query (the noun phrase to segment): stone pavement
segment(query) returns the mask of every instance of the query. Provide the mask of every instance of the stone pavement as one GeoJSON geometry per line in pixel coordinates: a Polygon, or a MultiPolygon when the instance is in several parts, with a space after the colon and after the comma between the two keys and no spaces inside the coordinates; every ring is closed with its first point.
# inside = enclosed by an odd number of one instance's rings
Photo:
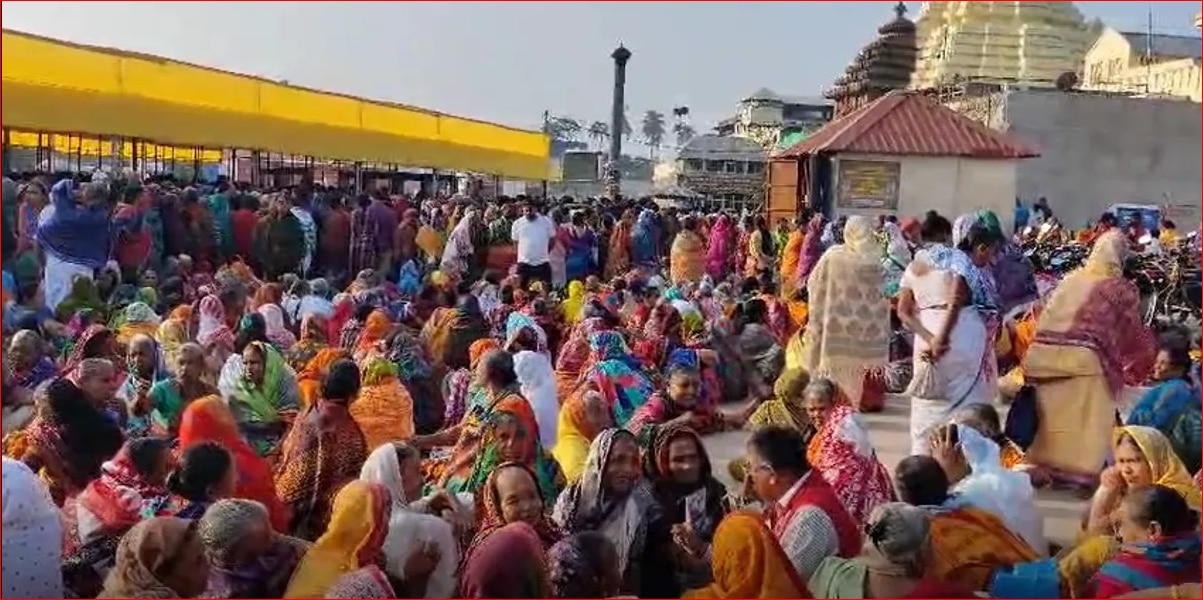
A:
{"type": "MultiPolygon", "coordinates": [[[[890,396],[882,413],[860,415],[869,429],[871,438],[882,462],[891,470],[909,454],[910,445],[909,426],[909,399],[902,396],[890,396]]],[[[1045,534],[1049,541],[1064,546],[1072,543],[1087,505],[1086,501],[1064,491],[1042,490],[1038,492],[1038,504],[1045,521],[1045,534]]],[[[727,463],[742,455],[747,432],[735,431],[705,437],[705,443],[713,464],[714,475],[729,486],[734,486],[727,473],[727,463]]]]}

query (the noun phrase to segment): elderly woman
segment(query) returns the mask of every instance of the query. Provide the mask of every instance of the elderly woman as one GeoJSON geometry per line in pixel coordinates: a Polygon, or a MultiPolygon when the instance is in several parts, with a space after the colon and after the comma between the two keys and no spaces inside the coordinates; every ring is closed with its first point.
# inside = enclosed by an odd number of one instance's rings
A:
{"type": "Polygon", "coordinates": [[[442,493],[422,498],[421,456],[411,445],[398,442],[383,445],[375,449],[365,462],[359,480],[380,485],[388,489],[391,505],[388,533],[384,543],[384,567],[389,576],[402,581],[405,577],[407,564],[426,547],[437,548],[438,560],[427,582],[426,596],[432,598],[446,598],[455,592],[457,567],[459,562],[458,550],[453,526],[466,526],[465,521],[470,519],[470,498],[456,498],[442,493]]]}
{"type": "Polygon", "coordinates": [[[1147,426],[1157,428],[1169,439],[1177,454],[1189,472],[1199,472],[1201,465],[1200,453],[1201,441],[1201,410],[1196,398],[1199,390],[1191,379],[1192,362],[1188,348],[1183,344],[1163,344],[1156,357],[1153,369],[1153,379],[1157,384],[1144,393],[1132,408],[1127,418],[1127,425],[1147,426]]]}
{"type": "Polygon", "coordinates": [[[173,435],[177,432],[180,420],[187,406],[196,399],[216,394],[217,390],[203,380],[205,366],[203,349],[196,343],[186,343],[180,347],[176,355],[173,377],[157,381],[150,388],[146,395],[150,409],[148,416],[154,430],[173,435]]]}
{"type": "Polygon", "coordinates": [[[211,598],[278,598],[282,596],[295,569],[310,546],[307,542],[275,533],[270,522],[268,511],[262,504],[247,499],[222,499],[212,504],[200,520],[197,529],[208,555],[211,567],[205,596],[211,598]]]}
{"type": "Polygon", "coordinates": [[[16,332],[9,344],[8,353],[4,356],[11,371],[11,383],[16,386],[28,390],[33,390],[43,383],[53,378],[57,373],[57,368],[53,360],[46,352],[46,343],[35,331],[23,330],[16,332]]]}
{"type": "Polygon", "coordinates": [[[704,587],[687,591],[682,598],[796,598],[809,596],[807,586],[797,573],[779,544],[760,516],[752,513],[736,513],[723,520],[715,533],[710,569],[713,574],[713,583],[704,587]]]}
{"type": "Polygon", "coordinates": [[[1139,291],[1123,274],[1123,264],[1129,252],[1127,240],[1117,231],[1100,236],[1084,266],[1069,274],[1056,288],[1040,315],[1034,341],[1024,357],[1023,370],[1026,381],[1035,387],[1040,417],[1035,438],[1028,450],[1028,459],[1034,464],[1051,470],[1053,477],[1086,488],[1092,487],[1107,455],[1110,432],[1115,423],[1116,403],[1125,384],[1139,385],[1148,379],[1155,356],[1154,338],[1141,320],[1139,291]]]}
{"type": "Polygon", "coordinates": [[[884,276],[881,266],[881,252],[874,237],[872,221],[868,217],[854,216],[849,218],[844,230],[844,243],[830,248],[817,262],[807,281],[809,317],[802,338],[804,353],[803,367],[814,376],[828,377],[836,382],[847,394],[852,407],[865,412],[880,411],[884,405],[884,388],[877,384],[889,362],[890,320],[890,304],[883,294],[884,276]]]}
{"type": "Polygon", "coordinates": [[[809,422],[815,426],[817,432],[808,442],[807,459],[813,469],[820,473],[834,490],[851,517],[862,526],[875,507],[893,500],[893,487],[888,470],[878,459],[867,430],[858,419],[855,410],[843,395],[835,382],[820,378],[811,382],[803,391],[803,401],[809,422]]]}
{"type": "Polygon", "coordinates": [[[624,430],[606,429],[592,443],[584,472],[580,480],[566,488],[555,504],[553,520],[568,535],[590,530],[601,532],[614,544],[624,579],[623,592],[646,597],[679,597],[675,579],[661,577],[673,567],[667,556],[671,543],[670,527],[664,518],[650,483],[642,477],[638,443],[634,435],[624,430]]]}
{"type": "Polygon", "coordinates": [[[600,392],[605,398],[613,413],[616,424],[623,427],[633,417],[635,412],[645,404],[654,392],[654,387],[650,379],[644,374],[642,366],[631,354],[622,335],[616,331],[600,331],[589,336],[590,355],[578,381],[578,387],[587,386],[600,392]]]}
{"type": "Polygon", "coordinates": [[[285,431],[286,424],[298,409],[300,398],[295,376],[288,368],[279,352],[269,344],[257,340],[246,345],[241,354],[232,354],[222,369],[217,388],[227,398],[244,434],[263,456],[272,452],[285,431]]]}
{"type": "Polygon", "coordinates": [[[324,530],[330,518],[334,496],[343,482],[356,477],[368,453],[363,434],[349,412],[348,407],[360,390],[360,372],[353,362],[343,359],[332,364],[323,384],[320,398],[296,419],[283,442],[275,480],[280,499],[292,508],[292,532],[303,539],[313,539],[324,530]]]}
{"type": "Polygon", "coordinates": [[[478,545],[464,560],[457,597],[466,599],[477,598],[550,598],[550,584],[545,550],[535,529],[525,522],[515,522],[501,528],[478,545]]]}
{"type": "Polygon", "coordinates": [[[488,477],[498,465],[512,462],[526,466],[536,478],[538,486],[547,504],[553,503],[565,484],[558,465],[545,452],[538,438],[534,415],[528,410],[496,410],[490,415],[485,424],[481,441],[468,477],[452,476],[444,478],[439,486],[453,493],[477,494],[486,485],[488,477]]]}
{"type": "Polygon", "coordinates": [[[614,427],[614,416],[602,394],[594,389],[583,388],[571,395],[564,403],[558,416],[557,439],[552,451],[554,457],[559,464],[568,484],[578,481],[583,471],[591,443],[601,431],[614,427]]]}
{"type": "Polygon", "coordinates": [[[210,568],[204,546],[192,521],[171,517],[160,517],[141,522],[132,528],[122,539],[116,551],[115,562],[105,582],[99,598],[196,598],[205,592],[210,568]]]}
{"type": "Polygon", "coordinates": [[[1122,545],[1115,556],[1104,565],[1088,584],[1087,590],[1094,598],[1109,598],[1143,590],[1197,582],[1200,578],[1201,543],[1198,528],[1198,515],[1176,491],[1163,486],[1153,485],[1134,491],[1124,499],[1123,521],[1119,528],[1122,545]]]}
{"type": "Polygon", "coordinates": [[[954,583],[944,583],[928,576],[931,553],[931,519],[926,510],[901,503],[886,503],[874,508],[865,525],[868,547],[865,555],[855,558],[827,557],[807,583],[809,591],[815,598],[965,598],[973,596],[973,591],[954,583]]]}
{"type": "Polygon", "coordinates": [[[504,462],[491,471],[480,492],[481,499],[477,504],[481,512],[477,517],[479,525],[475,536],[465,552],[467,556],[496,531],[514,522],[525,522],[533,527],[542,541],[545,549],[550,547],[561,539],[562,535],[558,528],[548,520],[546,513],[546,498],[536,472],[522,462],[504,462]]]}
{"type": "Polygon", "coordinates": [[[124,403],[130,415],[126,427],[129,437],[142,437],[153,434],[165,435],[167,431],[162,421],[156,424],[153,414],[155,407],[149,393],[153,386],[169,377],[169,371],[163,360],[157,342],[149,335],[138,333],[131,338],[127,346],[126,368],[127,372],[126,378],[117,391],[116,398],[124,403]]]}

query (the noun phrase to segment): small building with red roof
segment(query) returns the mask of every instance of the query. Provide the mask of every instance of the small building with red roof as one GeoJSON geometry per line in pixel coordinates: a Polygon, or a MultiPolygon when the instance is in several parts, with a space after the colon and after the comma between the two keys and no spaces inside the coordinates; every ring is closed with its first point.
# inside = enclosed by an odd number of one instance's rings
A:
{"type": "Polygon", "coordinates": [[[871,216],[893,214],[903,217],[919,216],[932,209],[950,218],[975,210],[993,210],[1004,222],[1012,218],[1016,194],[1016,168],[1018,161],[1040,156],[1036,148],[951,110],[921,92],[894,90],[855,111],[834,121],[797,144],[770,157],[765,208],[771,222],[793,217],[807,207],[831,216],[859,214],[871,216]]]}

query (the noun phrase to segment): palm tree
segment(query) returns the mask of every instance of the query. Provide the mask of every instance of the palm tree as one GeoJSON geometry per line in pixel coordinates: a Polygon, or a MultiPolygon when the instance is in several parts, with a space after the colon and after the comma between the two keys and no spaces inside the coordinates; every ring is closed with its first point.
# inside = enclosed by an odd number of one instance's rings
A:
{"type": "Polygon", "coordinates": [[[565,141],[576,141],[580,134],[583,128],[579,122],[573,119],[565,117],[546,117],[541,129],[543,133],[554,140],[565,141]]]}
{"type": "Polygon", "coordinates": [[[590,140],[601,150],[605,142],[610,136],[609,127],[604,121],[594,121],[589,126],[587,130],[587,134],[590,140]]]}
{"type": "Polygon", "coordinates": [[[648,110],[644,115],[642,121],[641,132],[650,147],[650,153],[653,159],[662,143],[667,130],[665,123],[665,118],[663,114],[654,110],[648,110]]]}
{"type": "Polygon", "coordinates": [[[683,121],[679,121],[673,124],[673,131],[676,141],[677,147],[684,147],[697,133],[691,125],[683,121]]]}

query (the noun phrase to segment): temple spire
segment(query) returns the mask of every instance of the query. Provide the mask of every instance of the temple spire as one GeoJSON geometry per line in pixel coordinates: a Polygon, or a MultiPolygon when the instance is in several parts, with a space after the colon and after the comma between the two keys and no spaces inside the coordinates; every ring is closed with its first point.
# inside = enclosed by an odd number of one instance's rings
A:
{"type": "Polygon", "coordinates": [[[900,0],[893,9],[898,19],[900,19],[904,17],[908,10],[904,2],[900,0]]]}

